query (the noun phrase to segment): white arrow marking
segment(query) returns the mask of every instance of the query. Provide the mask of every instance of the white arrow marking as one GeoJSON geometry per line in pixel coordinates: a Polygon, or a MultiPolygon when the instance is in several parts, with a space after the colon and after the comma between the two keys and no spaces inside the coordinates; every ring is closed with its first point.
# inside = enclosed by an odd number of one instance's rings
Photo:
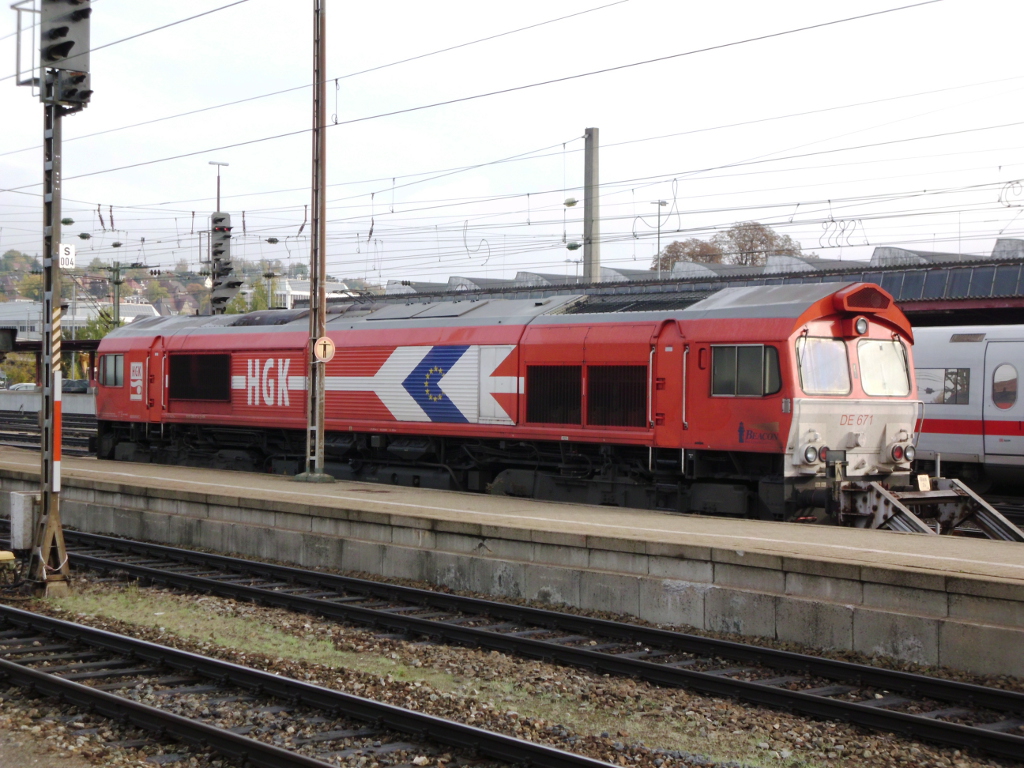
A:
{"type": "Polygon", "coordinates": [[[430,345],[418,347],[399,347],[389,357],[374,376],[325,377],[325,391],[373,391],[398,421],[430,421],[429,417],[401,384],[431,350],[430,345]]]}
{"type": "Polygon", "coordinates": [[[480,423],[515,424],[514,419],[510,417],[492,395],[499,393],[522,393],[522,386],[520,378],[516,376],[495,376],[491,375],[508,357],[516,349],[515,345],[489,345],[480,347],[480,423]]]}

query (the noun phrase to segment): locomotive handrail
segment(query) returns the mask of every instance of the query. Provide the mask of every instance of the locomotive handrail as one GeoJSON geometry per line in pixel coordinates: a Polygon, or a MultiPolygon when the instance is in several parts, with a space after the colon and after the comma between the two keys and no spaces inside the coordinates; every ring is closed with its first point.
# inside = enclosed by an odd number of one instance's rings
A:
{"type": "Polygon", "coordinates": [[[654,425],[653,418],[654,379],[653,363],[657,342],[651,344],[649,355],[648,374],[648,380],[647,384],[648,388],[647,407],[647,425],[648,429],[653,429],[654,425]]]}
{"type": "Polygon", "coordinates": [[[914,438],[912,443],[914,446],[916,452],[917,448],[917,444],[924,430],[925,416],[925,404],[923,400],[919,399],[914,401],[913,401],[918,407],[919,416],[915,418],[915,422],[920,424],[920,428],[914,430],[914,438]]]}
{"type": "Polygon", "coordinates": [[[683,353],[682,388],[682,423],[684,431],[689,429],[686,412],[687,394],[687,380],[688,358],[690,350],[690,345],[685,343],[683,353]]]}

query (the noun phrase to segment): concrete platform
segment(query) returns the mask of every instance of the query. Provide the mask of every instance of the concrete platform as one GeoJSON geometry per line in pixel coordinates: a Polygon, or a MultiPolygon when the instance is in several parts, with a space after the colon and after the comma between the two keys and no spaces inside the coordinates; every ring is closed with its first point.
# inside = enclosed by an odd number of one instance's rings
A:
{"type": "MultiPolygon", "coordinates": [[[[66,524],[80,529],[317,566],[427,581],[455,588],[617,612],[655,622],[774,638],[824,648],[847,649],[983,673],[1024,675],[1024,544],[755,521],[669,515],[640,511],[343,482],[326,486],[298,484],[283,477],[79,459],[64,459],[62,509],[66,524]]],[[[38,476],[38,455],[15,449],[0,449],[0,490],[35,490],[38,476]]]]}

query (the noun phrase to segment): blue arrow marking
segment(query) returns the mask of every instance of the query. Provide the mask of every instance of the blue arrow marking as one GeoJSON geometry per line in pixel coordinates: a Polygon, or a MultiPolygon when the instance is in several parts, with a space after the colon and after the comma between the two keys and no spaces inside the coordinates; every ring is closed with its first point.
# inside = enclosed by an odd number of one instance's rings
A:
{"type": "Polygon", "coordinates": [[[464,416],[439,387],[440,380],[458,361],[468,349],[468,344],[458,346],[438,346],[433,348],[402,382],[404,388],[433,422],[468,423],[468,419],[464,416]]]}

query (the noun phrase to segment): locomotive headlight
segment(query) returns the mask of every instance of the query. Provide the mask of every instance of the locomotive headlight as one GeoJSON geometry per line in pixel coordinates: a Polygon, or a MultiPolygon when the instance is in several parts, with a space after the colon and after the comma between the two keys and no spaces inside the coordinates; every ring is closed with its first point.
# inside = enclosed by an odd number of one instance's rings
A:
{"type": "Polygon", "coordinates": [[[908,445],[903,452],[905,461],[909,462],[913,462],[916,456],[916,450],[913,445],[908,445]]]}
{"type": "Polygon", "coordinates": [[[807,464],[812,464],[817,462],[818,458],[818,449],[812,445],[808,445],[803,452],[803,458],[807,464]]]}
{"type": "Polygon", "coordinates": [[[891,450],[891,456],[894,462],[900,462],[904,460],[904,448],[900,445],[895,445],[891,450]]]}
{"type": "Polygon", "coordinates": [[[868,330],[868,323],[867,318],[861,317],[856,320],[855,325],[855,330],[857,334],[862,335],[866,334],[868,330]]]}

